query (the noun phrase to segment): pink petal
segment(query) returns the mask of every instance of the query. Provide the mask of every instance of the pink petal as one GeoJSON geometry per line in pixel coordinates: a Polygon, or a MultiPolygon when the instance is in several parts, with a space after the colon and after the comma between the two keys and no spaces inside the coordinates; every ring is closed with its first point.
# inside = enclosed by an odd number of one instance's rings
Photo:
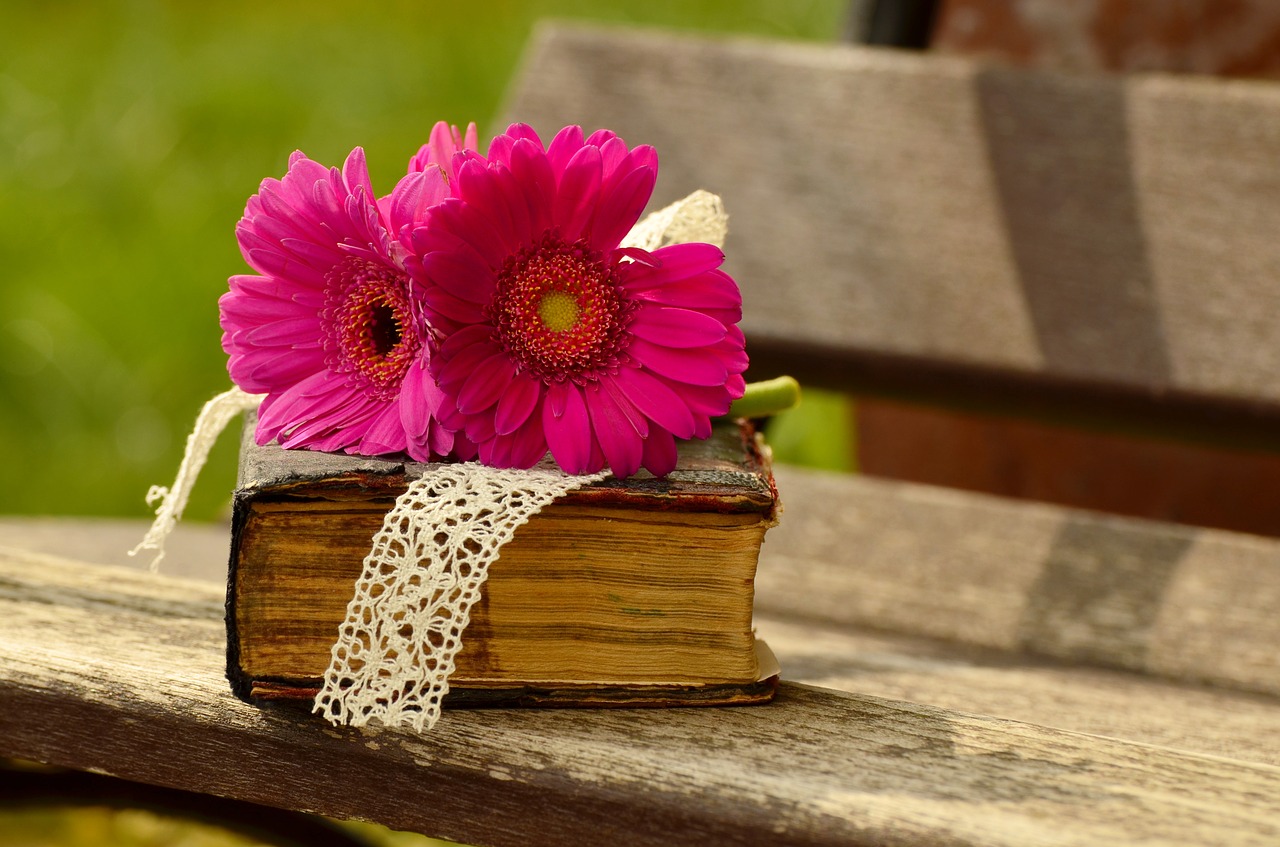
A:
{"type": "Polygon", "coordinates": [[[608,393],[615,406],[624,416],[629,424],[641,439],[647,437],[649,429],[649,420],[625,395],[612,376],[600,380],[599,384],[602,390],[608,393]]]}
{"type": "Polygon", "coordinates": [[[517,239],[508,205],[511,200],[499,191],[493,173],[480,163],[468,160],[460,169],[457,184],[457,196],[480,212],[497,234],[504,245],[511,245],[517,243],[517,239]]]}
{"type": "Polygon", "coordinates": [[[522,189],[529,209],[529,225],[531,233],[537,236],[552,225],[552,210],[556,189],[555,175],[545,153],[531,141],[521,139],[516,143],[511,156],[511,173],[522,189]]]}
{"type": "Polygon", "coordinates": [[[455,402],[467,380],[479,365],[503,350],[487,338],[489,327],[476,325],[466,328],[451,336],[440,350],[431,360],[431,373],[443,392],[453,398],[450,402],[455,402]],[[474,344],[458,348],[456,352],[447,350],[449,342],[471,329],[484,330],[483,338],[474,344]]]}
{"type": "Polygon", "coordinates": [[[280,431],[303,423],[313,414],[321,415],[325,420],[334,417],[340,417],[352,399],[350,390],[345,387],[342,380],[325,371],[312,375],[295,384],[280,394],[269,397],[260,407],[256,437],[261,444],[276,436],[280,431]]]}
{"type": "Polygon", "coordinates": [[[510,454],[512,464],[517,467],[531,467],[536,464],[546,455],[548,448],[545,434],[543,428],[541,415],[536,414],[530,416],[523,426],[512,435],[510,443],[511,447],[510,454]]]}
{"type": "Polygon", "coordinates": [[[481,446],[482,456],[487,444],[494,441],[496,436],[492,423],[492,416],[486,415],[480,415],[464,416],[459,413],[456,420],[451,418],[449,422],[449,426],[456,426],[460,420],[465,427],[465,436],[481,446]]]}
{"type": "Polygon", "coordinates": [[[276,250],[254,249],[247,254],[246,258],[251,267],[263,274],[317,287],[322,287],[324,283],[323,275],[315,269],[293,256],[276,250]]]}
{"type": "MultiPolygon", "coordinates": [[[[481,463],[489,467],[502,468],[518,467],[512,460],[512,449],[515,440],[514,436],[502,436],[498,435],[490,438],[480,444],[479,453],[481,463]]],[[[491,146],[489,155],[493,155],[493,144],[491,146]]]]}
{"type": "MultiPolygon", "coordinates": [[[[475,346],[484,346],[493,347],[491,352],[497,350],[492,341],[493,328],[485,324],[478,324],[462,328],[444,339],[437,357],[448,360],[475,346]]],[[[432,358],[433,374],[437,359],[432,358]]]]}
{"type": "Polygon", "coordinates": [[[511,154],[514,144],[514,140],[510,137],[506,135],[500,135],[495,137],[491,141],[490,146],[487,154],[487,158],[490,163],[496,163],[509,166],[511,154]]]}
{"type": "Polygon", "coordinates": [[[641,169],[627,173],[612,190],[601,191],[601,201],[596,212],[591,234],[591,246],[598,250],[607,250],[617,246],[639,219],[652,194],[657,173],[649,169],[641,169]]]}
{"type": "Polygon", "coordinates": [[[343,379],[330,376],[330,385],[325,388],[324,392],[301,396],[291,407],[290,421],[282,427],[278,436],[281,445],[287,447],[301,446],[324,450],[334,450],[353,445],[361,439],[374,418],[388,404],[369,397],[362,392],[347,385],[343,379]]]}
{"type": "Polygon", "coordinates": [[[716,269],[723,263],[724,253],[713,245],[697,242],[690,242],[662,247],[652,252],[652,256],[660,263],[655,267],[634,267],[622,284],[629,290],[650,288],[676,282],[716,269]]]}
{"type": "MultiPolygon", "coordinates": [[[[615,377],[614,382],[626,397],[636,408],[659,426],[682,438],[692,437],[696,424],[687,404],[675,390],[664,381],[638,368],[621,368],[615,377]]],[[[655,429],[651,428],[648,435],[652,436],[655,429]]]]}
{"type": "Polygon", "coordinates": [[[475,251],[466,247],[449,251],[432,251],[421,258],[422,268],[433,284],[442,288],[451,295],[474,304],[485,305],[492,299],[496,282],[494,272],[475,251]]]}
{"type": "Polygon", "coordinates": [[[635,147],[628,156],[628,162],[621,167],[638,168],[648,168],[657,171],[659,166],[659,159],[655,148],[646,144],[642,144],[635,147]]]}
{"type": "MultiPolygon", "coordinates": [[[[627,160],[628,150],[626,143],[615,135],[610,134],[611,137],[602,139],[596,146],[600,147],[603,167],[603,176],[606,183],[618,172],[620,166],[627,160]]],[[[598,133],[592,135],[592,139],[597,138],[598,133]]]]}
{"type": "Polygon", "coordinates": [[[601,447],[605,458],[614,475],[623,478],[630,476],[638,470],[642,460],[643,442],[624,413],[619,409],[609,393],[598,384],[584,391],[591,420],[592,428],[601,447]]]}
{"type": "Polygon", "coordinates": [[[563,173],[569,162],[584,145],[584,138],[581,126],[571,125],[560,130],[547,148],[547,157],[553,169],[558,175],[563,173]]]}
{"type": "Polygon", "coordinates": [[[712,348],[713,352],[717,353],[729,374],[739,374],[746,370],[749,364],[749,359],[742,342],[726,338],[724,342],[712,348]]]}
{"type": "Polygon", "coordinates": [[[601,147],[618,137],[613,131],[605,129],[598,129],[592,133],[589,137],[587,137],[584,143],[592,146],[601,147]]]}
{"type": "Polygon", "coordinates": [[[465,132],[462,144],[464,149],[472,151],[478,150],[478,134],[476,122],[469,122],[465,132]]]}
{"type": "Polygon", "coordinates": [[[636,336],[628,349],[629,353],[646,368],[657,374],[678,382],[706,386],[723,384],[728,374],[728,368],[715,352],[702,348],[676,349],[657,345],[636,336]]]}
{"type": "Polygon", "coordinates": [[[490,222],[475,208],[457,200],[448,200],[432,209],[427,226],[413,232],[411,240],[413,248],[420,253],[428,252],[434,245],[433,236],[440,231],[454,239],[466,242],[492,267],[500,268],[511,251],[510,247],[490,222]]]}
{"type": "Polygon", "coordinates": [[[388,213],[392,232],[399,233],[405,226],[410,226],[425,219],[427,211],[450,196],[450,189],[441,169],[433,164],[424,171],[411,173],[402,178],[396,186],[391,195],[388,213]]]}
{"type": "Polygon", "coordinates": [[[280,219],[265,215],[258,215],[250,221],[242,221],[237,234],[242,238],[245,233],[251,233],[269,244],[280,245],[290,241],[305,241],[315,248],[326,251],[330,260],[336,260],[342,256],[337,241],[331,232],[324,229],[320,226],[308,226],[309,222],[305,217],[299,214],[286,219],[280,219]]]}
{"type": "Polygon", "coordinates": [[[440,285],[428,285],[423,287],[421,294],[422,301],[428,312],[428,317],[431,323],[442,328],[477,323],[484,319],[482,308],[475,303],[464,300],[451,294],[440,285]]]}
{"type": "Polygon", "coordinates": [[[326,272],[346,257],[345,253],[335,245],[327,244],[318,244],[308,240],[290,237],[280,240],[280,246],[296,257],[322,272],[326,272]]]}
{"type": "Polygon", "coordinates": [[[517,374],[499,400],[494,420],[495,430],[500,435],[508,435],[524,424],[537,406],[542,394],[542,383],[523,374],[517,374]]]}
{"type": "Polygon", "coordinates": [[[428,162],[442,167],[447,164],[457,150],[451,126],[446,121],[439,121],[434,125],[429,137],[428,145],[428,162]]]}
{"type": "Polygon", "coordinates": [[[680,280],[675,283],[643,288],[624,282],[630,296],[634,299],[691,309],[707,311],[716,310],[716,318],[722,318],[724,323],[735,323],[741,319],[741,294],[736,284],[728,275],[716,270],[680,280]]]}
{"type": "Polygon", "coordinates": [[[244,333],[244,343],[255,346],[289,346],[293,345],[314,346],[319,340],[319,327],[317,319],[313,316],[308,316],[264,323],[244,333]]]}
{"type": "Polygon", "coordinates": [[[291,295],[297,287],[273,278],[250,276],[234,276],[229,279],[229,291],[219,297],[220,319],[225,329],[230,321],[239,329],[268,320],[310,316],[319,326],[315,311],[297,302],[291,295]]]}
{"type": "Polygon", "coordinates": [[[545,151],[541,140],[533,129],[527,124],[511,124],[503,134],[495,137],[491,142],[486,157],[491,162],[496,162],[508,167],[511,163],[511,156],[515,147],[519,142],[524,141],[533,144],[540,153],[545,151]]]}
{"type": "Polygon", "coordinates": [[[377,455],[404,452],[408,446],[405,429],[401,421],[400,407],[398,403],[388,403],[384,409],[371,421],[356,449],[360,455],[377,455]]]}
{"type": "Polygon", "coordinates": [[[596,209],[602,175],[599,148],[586,146],[580,149],[569,162],[560,177],[553,212],[553,220],[559,226],[561,234],[566,242],[572,243],[580,237],[588,226],[596,209]]]}
{"type": "Polygon", "coordinates": [[[429,373],[426,356],[419,356],[407,370],[401,385],[399,401],[398,405],[401,425],[410,440],[420,444],[425,442],[431,424],[444,401],[444,395],[429,373]]]}
{"type": "Polygon", "coordinates": [[[365,154],[362,148],[356,147],[351,152],[344,163],[342,175],[345,183],[350,194],[354,195],[363,192],[365,198],[373,201],[376,197],[369,174],[365,154]]]}
{"type": "Polygon", "coordinates": [[[467,379],[457,397],[457,409],[464,415],[476,414],[491,408],[510,385],[515,373],[515,365],[505,353],[499,352],[479,364],[467,379]]]}
{"type": "Polygon", "coordinates": [[[325,370],[323,350],[292,351],[285,353],[260,351],[261,355],[246,354],[235,363],[236,369],[248,369],[247,378],[234,372],[231,376],[241,388],[252,393],[260,393],[264,391],[277,391],[311,375],[325,370]]]}
{"type": "Polygon", "coordinates": [[[511,230],[517,244],[524,244],[541,235],[541,231],[535,233],[531,232],[531,210],[522,185],[516,180],[509,169],[502,168],[492,171],[493,184],[496,191],[504,200],[504,207],[511,218],[511,230]]]}
{"type": "MultiPolygon", "coordinates": [[[[724,415],[728,412],[732,400],[741,395],[741,392],[735,393],[726,386],[686,386],[681,387],[680,394],[696,417],[716,417],[724,415]]],[[[736,379],[741,380],[740,376],[736,379]]]]}
{"type": "Polygon", "coordinates": [[[542,422],[547,444],[555,460],[564,471],[571,474],[579,474],[587,472],[591,451],[592,436],[589,416],[581,389],[572,382],[554,383],[548,387],[547,401],[543,406],[542,422]],[[556,408],[561,410],[560,414],[554,413],[556,408]]]}
{"type": "Polygon", "coordinates": [[[644,443],[644,452],[643,465],[655,475],[661,477],[666,475],[676,468],[678,457],[676,445],[672,434],[660,429],[654,429],[644,443]]]}
{"type": "Polygon", "coordinates": [[[411,444],[410,455],[418,461],[426,461],[436,458],[450,458],[460,461],[469,461],[474,455],[474,446],[463,437],[450,431],[437,422],[430,429],[427,441],[421,444],[411,444]]]}
{"type": "Polygon", "coordinates": [[[726,332],[725,326],[718,321],[699,312],[675,308],[649,306],[637,310],[629,327],[630,331],[636,336],[662,346],[673,348],[703,347],[715,344],[725,338],[726,332]]]}

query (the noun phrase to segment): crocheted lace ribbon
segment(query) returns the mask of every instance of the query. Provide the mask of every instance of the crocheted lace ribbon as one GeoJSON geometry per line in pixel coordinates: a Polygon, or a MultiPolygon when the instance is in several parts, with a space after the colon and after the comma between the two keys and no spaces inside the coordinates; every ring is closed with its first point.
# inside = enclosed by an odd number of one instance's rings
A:
{"type": "MultiPolygon", "coordinates": [[[[467,623],[491,564],[517,529],[546,505],[574,489],[606,477],[607,473],[571,477],[546,461],[530,471],[496,469],[473,463],[431,465],[397,500],[374,539],[338,635],[314,710],[334,724],[362,725],[374,719],[391,726],[411,725],[420,732],[435,725],[467,623]]],[[[241,411],[257,407],[263,397],[232,389],[210,400],[199,415],[173,486],[151,488],[146,501],[161,500],[153,526],[131,555],[146,549],[158,551],[150,566],[154,572],[164,554],[164,542],[180,518],[196,478],[220,432],[241,411]]],[[[728,221],[719,197],[701,190],[644,218],[622,244],[652,251],[667,244],[700,241],[723,247],[728,221]]]]}
{"type": "Polygon", "coordinates": [[[129,556],[135,556],[144,550],[157,551],[149,565],[150,572],[157,573],[165,552],[165,542],[180,520],[196,480],[216,440],[228,424],[243,412],[259,406],[264,395],[251,395],[238,388],[233,388],[214,397],[204,405],[186,442],[184,455],[172,486],[151,486],[146,496],[147,505],[154,505],[159,501],[154,521],[141,542],[129,551],[129,556]]]}
{"type": "Polygon", "coordinates": [[[360,726],[375,718],[385,725],[411,725],[419,732],[436,724],[473,603],[478,599],[490,566],[518,528],[550,502],[579,487],[607,477],[607,472],[573,477],[548,464],[529,470],[499,470],[475,463],[433,465],[398,498],[375,537],[331,655],[331,663],[313,708],[333,723],[360,726]]]}

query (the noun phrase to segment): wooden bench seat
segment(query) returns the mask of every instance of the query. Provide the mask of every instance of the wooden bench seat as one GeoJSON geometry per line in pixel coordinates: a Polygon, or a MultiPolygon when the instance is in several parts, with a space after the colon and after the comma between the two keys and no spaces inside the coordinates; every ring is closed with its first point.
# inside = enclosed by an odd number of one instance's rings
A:
{"type": "MultiPolygon", "coordinates": [[[[222,572],[225,528],[182,528],[182,571],[206,578],[153,576],[119,565],[88,565],[55,554],[109,544],[115,562],[143,524],[9,519],[0,524],[0,753],[274,806],[363,819],[474,844],[526,844],[531,832],[555,843],[669,844],[673,840],[708,843],[1068,843],[1268,843],[1280,830],[1280,704],[1274,696],[1040,659],[1015,649],[976,648],[850,620],[864,586],[856,571],[811,560],[828,604],[813,604],[814,585],[788,578],[807,551],[772,537],[761,561],[759,628],[781,658],[787,679],[775,704],[761,707],[665,710],[528,710],[454,711],[429,735],[387,729],[335,729],[297,708],[260,708],[235,700],[223,676],[222,572]]],[[[873,491],[883,514],[897,510],[905,522],[928,491],[873,491]]],[[[784,471],[783,482],[798,500],[830,495],[829,480],[784,471]]],[[[948,605],[905,575],[882,591],[948,605]]],[[[1016,562],[990,562],[987,581],[1017,583],[1016,562]]],[[[1221,533],[1217,543],[1252,551],[1255,539],[1221,533]]],[[[958,560],[940,576],[962,584],[969,563],[958,560]]],[[[1261,589],[1280,587],[1280,570],[1269,568],[1261,589]]]]}

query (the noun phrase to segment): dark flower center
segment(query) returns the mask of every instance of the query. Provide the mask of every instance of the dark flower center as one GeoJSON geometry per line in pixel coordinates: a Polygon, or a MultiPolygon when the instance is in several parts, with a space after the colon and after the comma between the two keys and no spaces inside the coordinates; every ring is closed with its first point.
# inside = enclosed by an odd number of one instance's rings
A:
{"type": "Polygon", "coordinates": [[[523,369],[548,382],[570,379],[580,383],[592,380],[602,370],[616,363],[618,355],[625,347],[632,309],[619,288],[617,270],[582,241],[568,245],[554,232],[549,232],[538,242],[509,258],[498,276],[497,291],[489,308],[499,342],[509,356],[523,369]]]}
{"type": "Polygon", "coordinates": [[[352,259],[334,268],[327,276],[326,301],[321,317],[327,365],[332,372],[346,375],[370,395],[379,399],[395,399],[405,373],[417,354],[422,341],[415,331],[407,277],[391,268],[359,259],[352,259]]]}
{"type": "Polygon", "coordinates": [[[402,339],[401,323],[393,307],[384,302],[372,305],[370,309],[371,331],[374,352],[376,356],[385,358],[399,345],[402,339]]]}

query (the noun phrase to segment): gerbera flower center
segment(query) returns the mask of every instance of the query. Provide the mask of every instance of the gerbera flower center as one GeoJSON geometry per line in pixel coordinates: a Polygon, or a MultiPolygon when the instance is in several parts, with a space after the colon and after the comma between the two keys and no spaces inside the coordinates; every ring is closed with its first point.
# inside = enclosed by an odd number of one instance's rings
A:
{"type": "Polygon", "coordinates": [[[404,275],[384,266],[354,258],[336,268],[327,276],[326,305],[321,317],[327,366],[334,372],[346,374],[369,394],[380,399],[391,399],[396,396],[405,373],[417,354],[421,341],[414,328],[412,307],[408,295],[408,280],[404,275]]]}
{"type": "Polygon", "coordinates": [[[547,330],[551,332],[564,332],[573,328],[576,324],[581,313],[576,299],[567,293],[558,290],[549,292],[542,297],[538,309],[539,316],[547,330]]]}
{"type": "Polygon", "coordinates": [[[567,245],[554,232],[509,259],[499,275],[496,295],[490,307],[498,338],[505,351],[522,368],[547,381],[570,379],[580,382],[592,380],[598,371],[614,363],[626,340],[624,331],[631,318],[627,300],[620,295],[615,269],[583,242],[567,245]]]}

